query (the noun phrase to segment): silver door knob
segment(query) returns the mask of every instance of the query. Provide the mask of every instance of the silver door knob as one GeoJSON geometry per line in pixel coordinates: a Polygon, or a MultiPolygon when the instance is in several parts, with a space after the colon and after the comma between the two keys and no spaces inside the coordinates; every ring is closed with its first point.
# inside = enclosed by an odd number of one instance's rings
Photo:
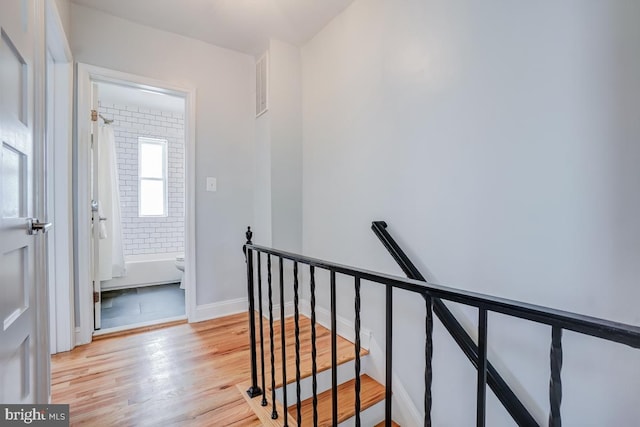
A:
{"type": "Polygon", "coordinates": [[[27,218],[27,234],[32,235],[37,234],[40,230],[44,234],[52,227],[52,223],[45,223],[41,222],[36,218],[27,218]]]}

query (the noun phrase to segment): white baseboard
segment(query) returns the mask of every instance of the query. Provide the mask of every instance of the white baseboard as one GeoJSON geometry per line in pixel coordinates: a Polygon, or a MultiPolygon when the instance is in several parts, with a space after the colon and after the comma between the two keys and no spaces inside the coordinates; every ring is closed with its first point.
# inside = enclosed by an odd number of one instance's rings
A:
{"type": "Polygon", "coordinates": [[[247,298],[239,298],[236,299],[212,303],[207,304],[197,305],[191,319],[188,320],[191,322],[200,322],[238,313],[247,312],[248,308],[248,303],[247,298]]]}

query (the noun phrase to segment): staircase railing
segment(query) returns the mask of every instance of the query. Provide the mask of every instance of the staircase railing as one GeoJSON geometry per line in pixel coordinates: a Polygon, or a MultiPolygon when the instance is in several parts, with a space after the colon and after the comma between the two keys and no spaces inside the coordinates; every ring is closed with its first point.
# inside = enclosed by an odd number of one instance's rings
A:
{"type": "MultiPolygon", "coordinates": [[[[519,426],[540,426],[491,363],[487,360],[486,364],[487,378],[487,383],[501,403],[519,426]]],[[[438,317],[443,325],[476,369],[479,367],[479,348],[470,336],[447,307],[443,301],[438,298],[432,298],[433,311],[438,317]]],[[[376,221],[371,224],[373,231],[401,268],[408,278],[424,282],[428,282],[386,229],[388,225],[383,221],[376,221]]]]}
{"type": "MultiPolygon", "coordinates": [[[[255,318],[254,258],[257,258],[258,293],[261,299],[262,257],[267,257],[267,278],[269,305],[270,350],[272,397],[272,419],[281,417],[276,411],[272,291],[272,258],[276,258],[279,270],[280,306],[281,320],[285,317],[283,294],[284,290],[283,266],[285,261],[293,263],[293,274],[296,369],[297,407],[300,408],[300,367],[298,294],[299,290],[299,265],[308,265],[311,315],[313,404],[313,425],[317,426],[317,372],[316,361],[317,353],[315,341],[316,327],[316,268],[330,273],[331,309],[331,368],[334,373],[337,367],[336,324],[336,278],[337,274],[353,278],[355,317],[354,321],[355,347],[355,424],[360,427],[360,316],[361,302],[360,291],[362,280],[384,286],[386,290],[385,311],[386,320],[385,343],[385,426],[392,426],[392,369],[393,297],[394,289],[421,295],[425,302],[425,361],[424,426],[431,426],[431,392],[433,311],[437,310],[435,299],[454,302],[478,308],[478,345],[475,351],[466,343],[463,349],[467,355],[475,355],[477,369],[476,406],[476,426],[485,426],[486,410],[486,386],[491,377],[487,356],[487,313],[492,312],[551,326],[551,340],[550,360],[551,370],[549,391],[550,403],[549,426],[557,427],[561,425],[560,407],[562,392],[561,376],[562,358],[562,331],[567,330],[630,346],[634,348],[640,348],[640,327],[619,323],[578,314],[447,287],[426,282],[384,274],[252,244],[251,240],[252,234],[249,228],[246,234],[247,242],[244,246],[247,266],[251,368],[251,385],[247,392],[252,397],[263,396],[262,405],[267,406],[265,384],[264,351],[260,351],[262,388],[258,386],[257,352],[255,318]]],[[[334,426],[338,424],[337,405],[337,378],[332,374],[332,418],[334,426]]],[[[284,366],[286,362],[286,346],[283,322],[281,322],[282,381],[286,391],[287,375],[284,366]]],[[[283,425],[288,426],[287,397],[284,391],[283,396],[283,425]]],[[[262,325],[262,301],[260,298],[260,347],[264,347],[262,325]]],[[[301,414],[297,410],[296,419],[299,426],[302,422],[301,414]]]]}

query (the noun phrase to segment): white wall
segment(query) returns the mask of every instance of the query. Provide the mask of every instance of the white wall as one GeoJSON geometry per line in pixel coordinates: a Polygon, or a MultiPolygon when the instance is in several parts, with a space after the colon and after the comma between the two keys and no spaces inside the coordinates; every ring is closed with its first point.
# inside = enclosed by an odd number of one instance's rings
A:
{"type": "MultiPolygon", "coordinates": [[[[302,249],[302,109],[300,48],[277,40],[271,39],[268,45],[268,110],[255,120],[255,133],[254,233],[254,243],[269,246],[299,254],[302,249]]],[[[291,301],[294,295],[290,285],[293,281],[293,263],[287,262],[283,264],[284,280],[286,284],[284,295],[285,301],[291,301]]],[[[279,283],[279,271],[276,263],[272,270],[274,283],[279,283]]],[[[277,285],[274,289],[274,302],[279,305],[280,295],[277,285]]],[[[266,263],[262,271],[266,273],[266,263]]]]}
{"type": "Polygon", "coordinates": [[[70,9],[71,7],[70,0],[55,0],[55,2],[61,21],[64,30],[66,34],[67,39],[70,40],[71,36],[71,21],[70,23],[71,17],[70,9]]]}
{"type": "Polygon", "coordinates": [[[256,119],[256,139],[255,148],[256,152],[255,201],[255,242],[294,252],[300,252],[302,245],[302,106],[300,48],[271,38],[269,42],[268,103],[268,111],[256,119]]]}
{"type": "Polygon", "coordinates": [[[269,80],[269,111],[271,138],[271,165],[273,246],[293,252],[300,252],[302,247],[302,110],[300,49],[296,47],[273,39],[270,41],[269,80]]]}
{"type": "Polygon", "coordinates": [[[162,80],[180,86],[195,87],[197,92],[196,139],[196,203],[197,301],[198,305],[245,297],[245,265],[241,250],[244,231],[253,218],[253,186],[252,157],[254,102],[254,61],[252,57],[181,36],[143,26],[74,4],[71,8],[72,36],[72,48],[76,61],[162,80]],[[218,192],[205,192],[205,179],[208,175],[218,179],[218,192]]]}
{"type": "Polygon", "coordinates": [[[252,224],[252,228],[254,232],[253,242],[257,244],[268,246],[272,246],[272,210],[271,187],[271,134],[270,127],[271,125],[270,114],[268,111],[255,119],[254,170],[255,171],[254,180],[254,219],[252,224]]]}
{"type": "MultiPolygon", "coordinates": [[[[636,23],[640,8],[638,2],[513,2],[357,0],[302,49],[303,103],[303,248],[304,254],[401,274],[369,229],[371,220],[386,219],[395,235],[431,281],[579,312],[639,325],[640,275],[640,168],[640,81],[640,28],[636,23]]],[[[639,417],[640,369],[640,352],[565,333],[563,414],[566,425],[634,425],[639,417]]],[[[546,422],[550,329],[489,316],[490,346],[501,355],[492,359],[519,392],[542,424],[546,422]]],[[[475,408],[474,370],[436,324],[434,395],[434,425],[472,426],[475,408]]],[[[423,307],[419,298],[396,297],[396,347],[395,369],[420,408],[423,388],[414,367],[422,367],[423,307]]],[[[363,325],[373,330],[374,338],[383,343],[382,290],[367,290],[363,325]]],[[[490,395],[489,426],[510,425],[509,418],[490,395]]],[[[339,305],[344,314],[352,308],[351,290],[343,283],[339,305]]],[[[324,286],[319,300],[327,307],[329,293],[324,286]]],[[[467,309],[468,320],[478,315],[467,309]]]]}

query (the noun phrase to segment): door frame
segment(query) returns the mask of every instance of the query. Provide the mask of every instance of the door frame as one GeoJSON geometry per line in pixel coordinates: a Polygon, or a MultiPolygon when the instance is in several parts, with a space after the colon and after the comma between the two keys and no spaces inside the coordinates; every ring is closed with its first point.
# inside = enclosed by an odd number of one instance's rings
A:
{"type": "Polygon", "coordinates": [[[76,72],[76,124],[75,129],[74,192],[76,199],[74,210],[76,243],[74,253],[76,280],[76,287],[79,315],[79,326],[76,330],[76,345],[85,344],[91,342],[94,330],[93,325],[93,302],[90,267],[91,233],[90,184],[89,166],[90,144],[89,138],[91,123],[90,119],[91,101],[91,83],[98,82],[115,84],[139,89],[152,90],[183,98],[185,102],[185,269],[184,276],[186,311],[188,321],[193,322],[196,305],[195,216],[195,107],[196,93],[195,88],[178,86],[168,82],[82,63],[77,63],[76,72]]]}
{"type": "Polygon", "coordinates": [[[72,55],[60,16],[53,0],[46,0],[45,6],[46,48],[53,60],[52,71],[47,62],[46,114],[47,174],[46,180],[47,214],[46,221],[56,223],[47,236],[49,270],[47,276],[49,297],[50,325],[50,345],[52,354],[71,350],[74,346],[75,330],[72,243],[73,239],[72,204],[72,160],[73,64],[72,55]],[[52,81],[48,76],[52,72],[52,81]]]}

